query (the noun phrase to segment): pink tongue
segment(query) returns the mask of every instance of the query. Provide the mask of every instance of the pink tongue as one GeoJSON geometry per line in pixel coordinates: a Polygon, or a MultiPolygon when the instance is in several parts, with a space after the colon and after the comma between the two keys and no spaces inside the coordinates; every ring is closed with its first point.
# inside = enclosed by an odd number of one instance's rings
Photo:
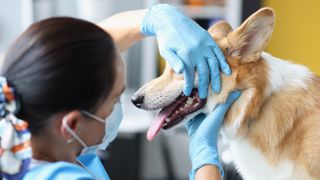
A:
{"type": "Polygon", "coordinates": [[[167,116],[166,114],[159,113],[155,119],[153,121],[151,125],[148,130],[147,135],[147,139],[151,142],[158,133],[161,129],[164,123],[167,116]]]}
{"type": "Polygon", "coordinates": [[[150,141],[152,141],[157,134],[158,134],[162,127],[165,122],[165,120],[172,112],[176,107],[177,105],[177,103],[173,103],[173,104],[168,106],[161,110],[157,116],[156,116],[148,130],[147,135],[147,139],[150,141]]]}

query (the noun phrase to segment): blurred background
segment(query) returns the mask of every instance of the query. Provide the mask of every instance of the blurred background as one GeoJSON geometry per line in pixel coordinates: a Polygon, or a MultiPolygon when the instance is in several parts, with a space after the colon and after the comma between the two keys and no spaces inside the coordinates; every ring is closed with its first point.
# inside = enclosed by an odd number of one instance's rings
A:
{"type": "MultiPolygon", "coordinates": [[[[120,128],[119,137],[109,147],[107,153],[101,152],[101,157],[107,169],[111,179],[124,179],[159,180],[166,179],[170,180],[183,179],[188,179],[188,172],[191,166],[188,155],[188,138],[183,127],[168,131],[163,131],[151,142],[146,141],[146,132],[156,112],[145,112],[134,107],[130,102],[131,95],[144,83],[158,76],[163,71],[163,61],[159,55],[155,39],[147,38],[122,54],[127,66],[127,89],[123,95],[124,121],[120,128]]],[[[316,0],[300,1],[292,0],[175,0],[163,0],[159,2],[173,4],[205,28],[222,19],[226,20],[235,28],[246,18],[261,7],[268,6],[274,8],[276,15],[276,23],[275,30],[267,51],[278,57],[306,65],[315,73],[320,74],[320,58],[318,57],[320,37],[320,1],[316,0]]],[[[15,38],[32,23],[53,16],[70,16],[84,19],[94,22],[98,22],[111,15],[122,11],[140,9],[149,7],[154,1],[148,0],[0,0],[0,64],[6,51],[15,38]]],[[[225,150],[221,158],[225,164],[225,179],[242,179],[234,171],[232,164],[232,158],[225,150]]],[[[226,148],[222,141],[221,148],[226,148]]]]}

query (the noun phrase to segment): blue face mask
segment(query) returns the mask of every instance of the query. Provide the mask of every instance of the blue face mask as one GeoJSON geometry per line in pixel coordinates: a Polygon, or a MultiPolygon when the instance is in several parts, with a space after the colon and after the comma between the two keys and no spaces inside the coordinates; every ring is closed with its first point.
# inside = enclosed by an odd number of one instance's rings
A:
{"type": "Polygon", "coordinates": [[[114,104],[113,110],[109,116],[104,119],[101,118],[97,116],[86,111],[82,111],[82,113],[89,117],[90,117],[100,122],[105,124],[105,133],[103,138],[100,144],[93,145],[89,146],[87,146],[84,142],[67,124],[65,120],[63,120],[63,124],[66,129],[79,143],[83,145],[84,149],[82,150],[81,154],[95,154],[100,150],[105,150],[110,143],[116,138],[120,124],[122,120],[123,114],[121,104],[119,101],[114,104]]]}

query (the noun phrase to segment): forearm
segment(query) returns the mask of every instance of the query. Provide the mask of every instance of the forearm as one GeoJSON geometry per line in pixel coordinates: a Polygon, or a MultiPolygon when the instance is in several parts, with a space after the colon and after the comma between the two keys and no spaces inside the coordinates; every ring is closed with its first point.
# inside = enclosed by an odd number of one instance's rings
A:
{"type": "Polygon", "coordinates": [[[129,48],[135,43],[143,39],[145,37],[141,34],[140,29],[141,23],[144,17],[148,10],[144,9],[142,10],[128,11],[114,15],[104,20],[98,24],[98,25],[111,35],[114,40],[114,41],[120,52],[127,50],[129,48]]]}
{"type": "Polygon", "coordinates": [[[219,170],[217,167],[218,166],[212,165],[205,165],[203,166],[196,171],[195,180],[220,180],[221,178],[219,170]]]}

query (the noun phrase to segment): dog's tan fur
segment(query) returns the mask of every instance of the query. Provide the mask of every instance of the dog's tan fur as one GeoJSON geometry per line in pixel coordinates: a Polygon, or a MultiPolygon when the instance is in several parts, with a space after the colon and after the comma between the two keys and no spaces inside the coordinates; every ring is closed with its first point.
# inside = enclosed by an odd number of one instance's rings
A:
{"type": "MultiPolygon", "coordinates": [[[[209,88],[208,102],[211,108],[225,101],[229,93],[234,90],[242,90],[241,96],[232,106],[227,113],[222,130],[224,131],[225,135],[230,142],[241,140],[249,144],[249,146],[261,153],[270,167],[276,167],[283,162],[289,162],[294,167],[288,175],[282,179],[320,179],[320,78],[312,73],[304,81],[305,86],[288,85],[275,90],[271,88],[272,83],[268,74],[270,68],[268,63],[261,56],[272,34],[274,23],[274,11],[268,7],[260,10],[247,19],[239,28],[234,31],[226,22],[217,23],[208,30],[217,43],[223,51],[232,70],[232,76],[221,75],[222,79],[222,91],[218,94],[213,94],[209,88]],[[213,101],[215,105],[210,105],[213,101]]],[[[146,95],[152,92],[168,92],[172,91],[172,85],[180,94],[183,84],[183,77],[174,73],[167,64],[165,71],[162,76],[145,85],[139,92],[144,92],[145,98],[151,98],[146,95]]],[[[162,104],[156,108],[164,107],[172,102],[168,101],[162,104]]]]}

